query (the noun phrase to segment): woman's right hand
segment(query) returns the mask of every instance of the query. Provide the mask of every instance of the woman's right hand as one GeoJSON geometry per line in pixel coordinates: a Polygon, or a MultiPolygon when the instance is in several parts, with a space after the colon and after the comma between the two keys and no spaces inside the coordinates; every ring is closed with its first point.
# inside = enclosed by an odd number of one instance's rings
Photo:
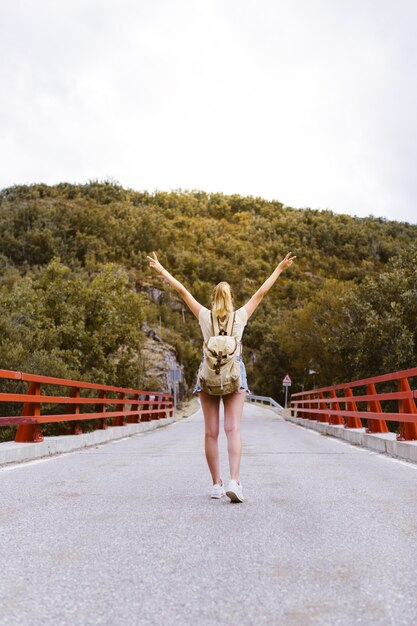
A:
{"type": "Polygon", "coordinates": [[[289,256],[293,253],[289,252],[284,258],[278,265],[278,268],[281,272],[285,270],[291,266],[296,256],[289,256]]]}
{"type": "Polygon", "coordinates": [[[161,273],[164,269],[160,262],[158,260],[157,256],[155,252],[151,252],[152,256],[146,256],[149,261],[149,266],[154,269],[159,273],[161,273]]]}

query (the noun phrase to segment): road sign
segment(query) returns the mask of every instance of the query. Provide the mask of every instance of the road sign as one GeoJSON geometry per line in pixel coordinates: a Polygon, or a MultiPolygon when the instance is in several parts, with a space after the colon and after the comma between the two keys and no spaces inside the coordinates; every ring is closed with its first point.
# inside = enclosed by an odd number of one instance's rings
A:
{"type": "Polygon", "coordinates": [[[292,382],[292,381],[288,373],[283,377],[282,384],[284,388],[285,386],[285,408],[287,408],[288,392],[288,388],[291,386],[292,382]]]}
{"type": "Polygon", "coordinates": [[[177,369],[178,370],[170,370],[170,374],[171,382],[181,381],[181,370],[177,369]]]}
{"type": "Polygon", "coordinates": [[[289,374],[285,374],[284,378],[282,380],[282,386],[285,387],[285,408],[287,408],[288,398],[288,387],[292,387],[291,386],[292,381],[289,374]]]}

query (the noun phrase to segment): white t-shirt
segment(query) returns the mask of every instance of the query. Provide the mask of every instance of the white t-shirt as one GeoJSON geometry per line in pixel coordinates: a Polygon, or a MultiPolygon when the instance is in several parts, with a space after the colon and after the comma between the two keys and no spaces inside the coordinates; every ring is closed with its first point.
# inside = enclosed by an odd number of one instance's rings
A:
{"type": "MultiPolygon", "coordinates": [[[[242,335],[248,319],[246,308],[242,307],[235,311],[235,318],[232,330],[232,335],[237,337],[240,341],[242,339],[242,335]]],[[[200,311],[198,320],[203,334],[204,341],[207,341],[212,334],[211,315],[211,311],[205,307],[202,307],[200,311]]],[[[224,328],[224,324],[220,324],[221,328],[224,328]]]]}

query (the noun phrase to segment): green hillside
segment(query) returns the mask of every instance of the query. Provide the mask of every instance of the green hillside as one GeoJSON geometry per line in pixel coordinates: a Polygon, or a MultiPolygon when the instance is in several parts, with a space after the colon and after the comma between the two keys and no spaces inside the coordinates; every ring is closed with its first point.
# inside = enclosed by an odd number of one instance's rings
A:
{"type": "Polygon", "coordinates": [[[290,249],[297,257],[296,263],[281,277],[251,319],[244,336],[244,354],[251,391],[282,399],[281,378],[287,370],[294,380],[293,391],[313,383],[309,370],[316,370],[315,384],[326,384],[416,365],[417,273],[417,226],[373,217],[362,219],[325,211],[291,208],[259,198],[208,194],[200,191],[143,193],[125,189],[111,182],[91,182],[82,186],[73,184],[16,186],[0,191],[0,327],[1,331],[0,368],[139,386],[146,383],[146,373],[142,371],[140,355],[143,324],[160,330],[163,338],[177,347],[190,387],[193,383],[202,350],[198,323],[167,284],[147,267],[146,255],[154,249],[165,267],[183,283],[203,305],[208,306],[212,285],[226,279],[234,290],[236,307],[242,306],[290,249]]]}

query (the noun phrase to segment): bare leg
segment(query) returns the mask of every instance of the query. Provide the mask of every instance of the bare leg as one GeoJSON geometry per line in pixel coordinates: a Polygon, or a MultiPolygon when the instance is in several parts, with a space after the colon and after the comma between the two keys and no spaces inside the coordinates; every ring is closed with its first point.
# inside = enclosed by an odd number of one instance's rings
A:
{"type": "Polygon", "coordinates": [[[224,408],[224,427],[227,438],[230,474],[231,479],[238,481],[239,479],[241,452],[242,447],[240,429],[240,422],[243,410],[246,394],[245,390],[223,396],[224,408]]]}
{"type": "Polygon", "coordinates": [[[213,480],[213,484],[221,484],[219,461],[218,436],[219,436],[219,420],[220,396],[212,396],[201,391],[199,395],[204,416],[205,424],[205,453],[210,472],[213,480]]]}

